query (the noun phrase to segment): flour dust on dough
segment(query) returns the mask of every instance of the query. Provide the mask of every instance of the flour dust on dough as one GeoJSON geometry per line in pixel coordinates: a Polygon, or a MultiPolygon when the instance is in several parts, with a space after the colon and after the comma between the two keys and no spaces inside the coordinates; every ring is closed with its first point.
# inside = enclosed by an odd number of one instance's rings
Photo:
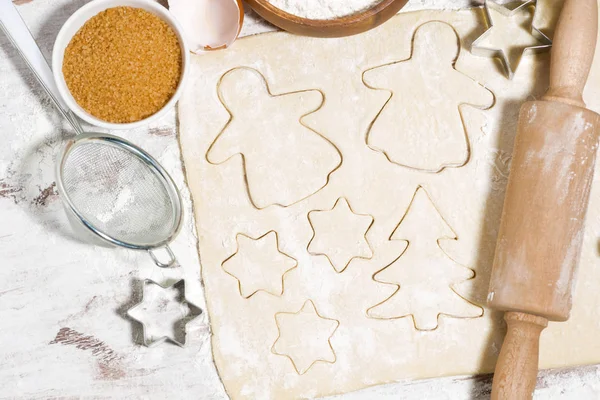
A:
{"type": "MultiPolygon", "coordinates": [[[[212,353],[221,378],[231,399],[288,399],[313,398],[403,380],[492,372],[504,336],[502,314],[485,308],[486,298],[519,110],[524,101],[542,96],[548,85],[549,53],[524,57],[513,80],[507,80],[497,60],[472,55],[467,49],[485,30],[481,9],[456,11],[429,11],[401,14],[376,29],[357,36],[327,40],[274,33],[239,39],[229,50],[192,57],[190,83],[179,105],[181,147],[194,204],[203,279],[212,331],[212,353]],[[481,85],[481,99],[460,107],[464,132],[470,145],[470,158],[464,166],[435,173],[400,167],[366,145],[366,134],[389,98],[389,91],[370,89],[363,81],[363,72],[411,58],[413,38],[419,29],[438,29],[424,48],[459,38],[461,47],[453,69],[481,85]],[[222,263],[236,251],[239,233],[255,239],[271,231],[277,232],[279,251],[297,261],[297,267],[285,272],[281,296],[259,291],[246,299],[240,292],[237,281],[222,268],[222,263]],[[414,255],[416,265],[431,256],[440,263],[426,265],[435,276],[429,283],[446,296],[432,301],[414,295],[419,308],[397,309],[401,313],[421,314],[423,327],[432,326],[433,315],[422,311],[456,305],[449,314],[471,317],[459,318],[441,315],[434,330],[418,330],[411,317],[379,319],[368,317],[367,310],[391,296],[407,282],[419,282],[419,270],[405,266],[399,283],[383,284],[374,275],[399,257],[407,242],[423,247],[414,255]],[[341,273],[337,271],[350,256],[367,249],[361,241],[343,244],[344,256],[332,263],[324,255],[310,254],[309,245],[315,233],[308,215],[312,210],[331,210],[338,199],[345,198],[354,212],[374,218],[364,237],[373,252],[369,258],[353,258],[341,273]],[[445,222],[430,233],[424,224],[399,225],[419,187],[425,188],[430,201],[445,222]],[[209,149],[222,132],[223,141],[212,159],[209,149]],[[244,164],[246,154],[253,155],[252,164],[244,164]],[[319,315],[331,323],[314,323],[319,315]],[[224,129],[232,119],[236,130],[224,129]],[[285,165],[287,157],[298,169],[285,165]],[[241,102],[237,95],[250,97],[241,102]]],[[[600,299],[597,239],[600,235],[600,187],[594,184],[571,320],[548,326],[541,338],[540,367],[545,368],[600,362],[599,321],[600,299]]],[[[436,118],[454,119],[458,109],[439,107],[434,95],[424,86],[405,96],[397,96],[392,110],[410,110],[416,122],[440,111],[436,118]]],[[[414,136],[414,148],[432,162],[457,159],[456,146],[450,154],[429,144],[432,135],[414,136]]],[[[596,60],[585,95],[591,109],[600,110],[600,66],[596,60]]],[[[337,216],[329,229],[349,229],[348,240],[357,240],[363,228],[337,216]]],[[[443,82],[451,101],[459,105],[463,85],[459,81],[443,82]]],[[[449,73],[450,65],[427,66],[428,75],[449,73]]],[[[332,248],[318,253],[334,252],[339,243],[326,241],[332,248]]],[[[280,265],[272,254],[264,265],[280,265]]]]}

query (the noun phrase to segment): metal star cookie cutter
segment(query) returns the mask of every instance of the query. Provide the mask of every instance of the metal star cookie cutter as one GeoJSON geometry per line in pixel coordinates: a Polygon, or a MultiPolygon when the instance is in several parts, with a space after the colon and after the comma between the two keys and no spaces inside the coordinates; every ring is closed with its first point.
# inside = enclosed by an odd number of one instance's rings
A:
{"type": "Polygon", "coordinates": [[[165,342],[170,342],[181,347],[185,347],[187,332],[187,323],[198,317],[202,314],[202,309],[187,300],[185,296],[185,281],[182,279],[170,285],[164,286],[150,279],[143,280],[142,297],[138,303],[137,303],[127,311],[127,315],[133,320],[139,323],[142,327],[143,344],[147,347],[153,347],[165,342]],[[149,340],[146,324],[140,319],[132,315],[132,311],[143,305],[145,289],[147,285],[155,285],[164,290],[175,288],[179,290],[183,299],[180,304],[185,304],[189,307],[188,314],[177,322],[178,327],[181,328],[182,334],[181,336],[182,340],[178,339],[176,334],[171,337],[165,335],[154,340],[149,340]]]}
{"type": "Polygon", "coordinates": [[[488,27],[485,32],[472,43],[471,49],[471,53],[477,56],[491,57],[495,57],[500,59],[505,69],[508,79],[513,78],[523,57],[527,54],[538,54],[549,50],[552,46],[552,40],[540,30],[533,25],[538,11],[537,0],[528,0],[524,1],[514,9],[510,9],[503,5],[498,4],[492,1],[485,0],[484,7],[486,23],[488,27]],[[517,60],[514,68],[512,67],[509,59],[505,51],[501,49],[495,49],[481,46],[480,43],[487,37],[494,27],[490,10],[491,8],[495,11],[507,17],[511,18],[522,10],[534,5],[534,13],[531,26],[531,34],[543,44],[527,47],[522,51],[520,56],[517,60]]]}

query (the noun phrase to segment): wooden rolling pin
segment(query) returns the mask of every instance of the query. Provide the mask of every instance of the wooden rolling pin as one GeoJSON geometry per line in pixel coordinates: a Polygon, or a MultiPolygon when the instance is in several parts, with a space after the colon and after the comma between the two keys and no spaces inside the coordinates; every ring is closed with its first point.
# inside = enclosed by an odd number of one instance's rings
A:
{"type": "Polygon", "coordinates": [[[594,55],[598,26],[598,0],[566,0],[556,28],[552,52],[549,89],[541,101],[528,102],[522,106],[492,273],[488,301],[490,307],[504,311],[508,329],[496,366],[491,399],[530,400],[536,385],[540,334],[549,321],[565,321],[570,317],[572,288],[581,251],[585,219],[593,176],[598,143],[597,128],[600,116],[586,109],[582,96],[594,55]]]}

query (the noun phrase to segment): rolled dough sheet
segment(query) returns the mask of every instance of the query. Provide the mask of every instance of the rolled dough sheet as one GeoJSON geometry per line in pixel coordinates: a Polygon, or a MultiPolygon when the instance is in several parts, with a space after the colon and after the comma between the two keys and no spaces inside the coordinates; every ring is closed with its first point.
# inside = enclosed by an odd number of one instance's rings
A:
{"type": "MultiPolygon", "coordinates": [[[[214,359],[226,389],[233,399],[277,399],[318,397],[403,380],[492,372],[504,333],[503,316],[484,307],[518,113],[522,101],[539,97],[547,86],[549,54],[524,57],[513,81],[506,80],[498,61],[471,55],[466,49],[484,30],[481,9],[401,14],[375,30],[355,37],[328,40],[273,33],[240,39],[230,50],[193,57],[191,81],[179,106],[181,147],[194,204],[203,276],[211,325],[214,359]],[[461,48],[454,70],[452,48],[456,42],[452,27],[460,37],[461,48]]],[[[598,237],[600,233],[600,196],[598,184],[594,185],[572,315],[568,323],[552,323],[542,336],[540,367],[549,368],[600,362],[598,237]]],[[[585,95],[591,109],[600,110],[600,65],[595,65],[585,95]]]]}

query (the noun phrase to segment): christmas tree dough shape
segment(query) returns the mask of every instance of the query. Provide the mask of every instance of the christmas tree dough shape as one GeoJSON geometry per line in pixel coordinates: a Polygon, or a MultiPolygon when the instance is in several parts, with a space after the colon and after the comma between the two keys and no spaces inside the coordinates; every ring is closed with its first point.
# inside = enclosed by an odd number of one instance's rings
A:
{"type": "Polygon", "coordinates": [[[460,49],[457,34],[451,26],[442,22],[435,21],[421,25],[415,33],[411,58],[366,70],[363,75],[364,84],[373,89],[390,91],[390,97],[376,117],[367,135],[367,144],[374,150],[384,153],[390,162],[406,167],[427,172],[438,172],[447,167],[461,167],[468,161],[470,156],[470,146],[460,107],[465,104],[483,108],[491,107],[493,100],[492,93],[472,79],[453,68],[460,49]]]}
{"type": "Polygon", "coordinates": [[[439,246],[445,240],[457,240],[455,234],[437,210],[425,190],[420,186],[415,193],[407,212],[389,239],[400,242],[398,246],[402,251],[401,255],[390,264],[373,276],[377,282],[398,285],[398,290],[384,301],[368,310],[369,317],[381,319],[393,319],[412,316],[417,330],[432,330],[438,327],[438,316],[442,314],[453,317],[479,317],[484,314],[482,308],[471,304],[455,291],[453,285],[461,283],[474,277],[474,271],[462,266],[451,259],[439,246]]]}
{"type": "Polygon", "coordinates": [[[242,154],[248,193],[253,204],[260,209],[273,205],[289,206],[315,193],[327,184],[330,174],[338,168],[341,163],[341,155],[335,146],[323,136],[302,124],[303,117],[314,112],[320,108],[324,100],[323,94],[317,90],[308,90],[274,95],[270,91],[264,77],[254,69],[242,67],[230,70],[221,78],[218,88],[219,98],[231,115],[230,120],[211,146],[207,153],[208,162],[220,164],[237,154],[242,154]]]}

